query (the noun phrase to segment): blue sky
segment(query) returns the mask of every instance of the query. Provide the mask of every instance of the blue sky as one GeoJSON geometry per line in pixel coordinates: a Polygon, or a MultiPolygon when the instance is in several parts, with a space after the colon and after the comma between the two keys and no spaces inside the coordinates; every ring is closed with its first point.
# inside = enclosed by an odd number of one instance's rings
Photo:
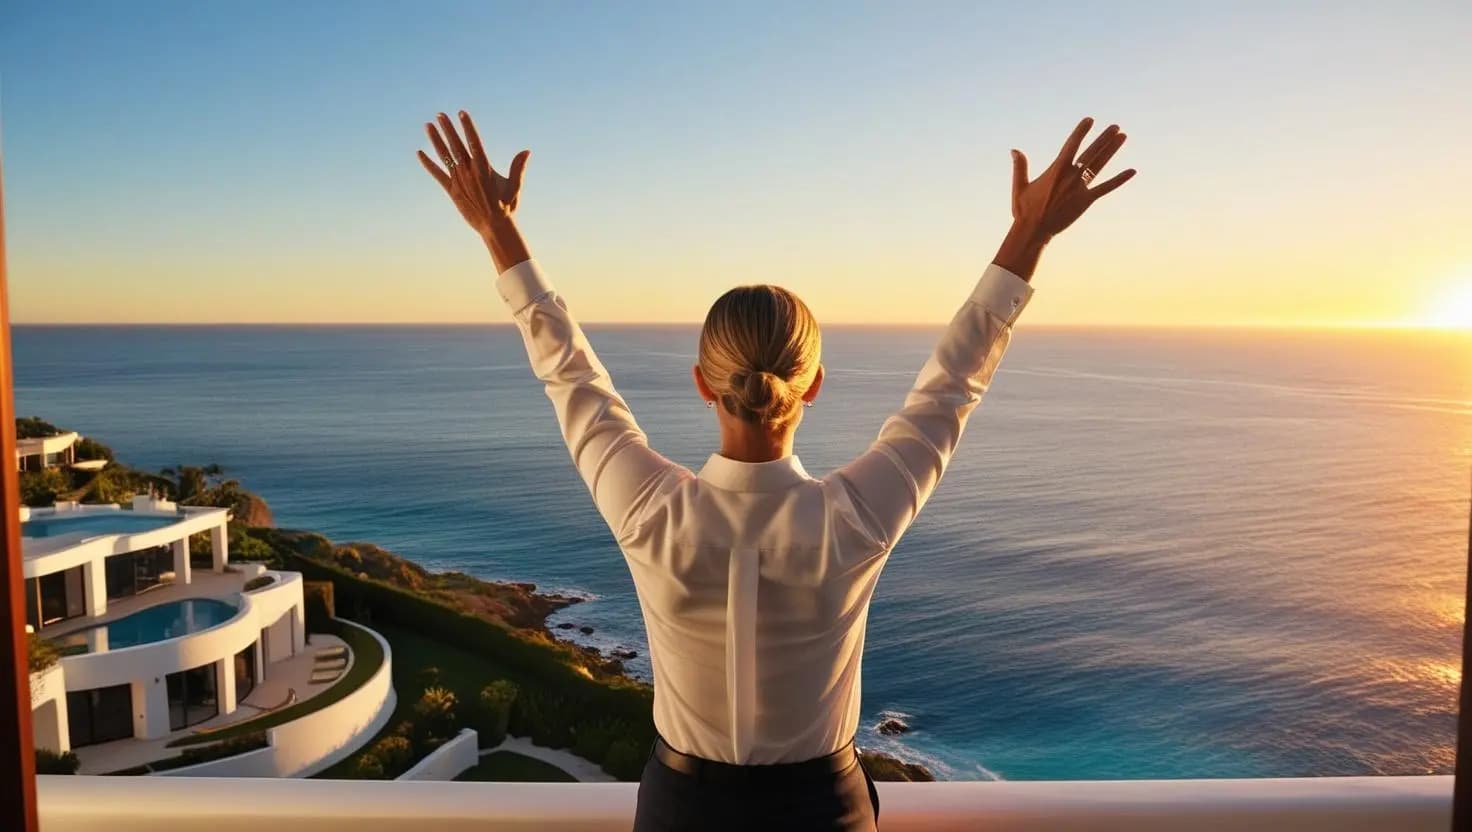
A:
{"type": "Polygon", "coordinates": [[[536,253],[586,320],[698,320],[713,297],[736,282],[769,281],[794,287],[826,321],[944,321],[995,249],[1007,222],[1008,148],[1022,147],[1039,169],[1080,115],[1121,123],[1132,138],[1118,160],[1142,173],[1049,249],[1029,317],[1042,322],[1100,324],[1414,324],[1472,279],[1472,167],[1466,145],[1472,132],[1472,7],[1465,3],[1228,4],[866,4],[722,5],[303,3],[7,3],[0,11],[0,97],[15,321],[502,321],[483,252],[414,160],[426,118],[462,107],[475,113],[493,155],[533,148],[521,221],[536,253]]]}

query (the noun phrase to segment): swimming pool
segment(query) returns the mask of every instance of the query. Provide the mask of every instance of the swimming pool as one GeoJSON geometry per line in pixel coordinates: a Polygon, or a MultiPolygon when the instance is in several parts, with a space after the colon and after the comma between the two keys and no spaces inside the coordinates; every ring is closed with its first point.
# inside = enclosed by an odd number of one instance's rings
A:
{"type": "Polygon", "coordinates": [[[128,512],[119,511],[68,516],[46,516],[22,522],[22,537],[43,538],[88,531],[94,535],[132,533],[161,528],[177,522],[182,518],[153,515],[135,515],[128,512]]]}
{"type": "MultiPolygon", "coordinates": [[[[118,649],[170,639],[211,628],[229,620],[238,612],[237,608],[220,600],[195,598],[171,602],[148,608],[101,626],[106,628],[108,649],[118,649]]],[[[63,638],[63,644],[86,644],[88,630],[63,638]]]]}

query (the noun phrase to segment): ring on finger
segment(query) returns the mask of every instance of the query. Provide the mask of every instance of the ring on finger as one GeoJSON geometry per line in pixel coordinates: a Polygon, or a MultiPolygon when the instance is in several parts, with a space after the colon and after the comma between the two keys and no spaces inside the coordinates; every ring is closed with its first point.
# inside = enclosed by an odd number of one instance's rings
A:
{"type": "Polygon", "coordinates": [[[455,167],[458,163],[449,155],[446,155],[441,157],[444,164],[449,168],[455,167]]]}
{"type": "Polygon", "coordinates": [[[1078,164],[1075,166],[1079,169],[1082,180],[1086,184],[1090,183],[1095,176],[1095,172],[1088,166],[1082,164],[1078,164]]]}

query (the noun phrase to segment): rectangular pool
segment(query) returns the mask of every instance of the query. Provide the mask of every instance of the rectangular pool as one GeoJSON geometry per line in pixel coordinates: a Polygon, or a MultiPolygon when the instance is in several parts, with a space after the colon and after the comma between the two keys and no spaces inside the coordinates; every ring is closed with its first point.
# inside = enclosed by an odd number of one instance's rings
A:
{"type": "Polygon", "coordinates": [[[83,532],[95,535],[136,533],[164,527],[180,521],[181,517],[138,515],[123,511],[72,516],[42,517],[21,522],[22,536],[30,538],[43,538],[83,532]]]}

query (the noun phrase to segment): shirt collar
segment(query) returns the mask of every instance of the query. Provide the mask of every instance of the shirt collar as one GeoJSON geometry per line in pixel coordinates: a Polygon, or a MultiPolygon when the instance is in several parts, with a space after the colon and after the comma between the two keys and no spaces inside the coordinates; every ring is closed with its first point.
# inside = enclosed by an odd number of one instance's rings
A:
{"type": "Polygon", "coordinates": [[[780,490],[811,479],[795,454],[775,460],[755,463],[737,461],[718,454],[712,454],[698,474],[699,479],[724,490],[743,492],[759,492],[780,490]]]}

